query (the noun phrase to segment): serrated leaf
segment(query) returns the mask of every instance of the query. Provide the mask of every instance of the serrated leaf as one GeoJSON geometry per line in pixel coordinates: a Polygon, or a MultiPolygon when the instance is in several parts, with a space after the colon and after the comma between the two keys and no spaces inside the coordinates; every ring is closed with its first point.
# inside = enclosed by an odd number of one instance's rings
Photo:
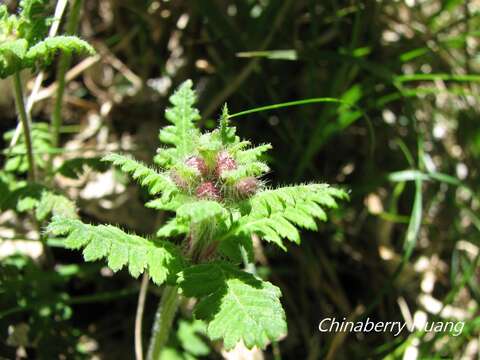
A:
{"type": "Polygon", "coordinates": [[[252,233],[256,233],[266,240],[274,243],[285,250],[282,239],[287,239],[296,243],[300,243],[300,236],[295,226],[316,230],[316,219],[326,221],[326,214],[322,207],[337,208],[337,199],[348,199],[347,195],[344,191],[331,187],[327,184],[308,184],[302,185],[285,187],[261,192],[249,199],[249,212],[235,223],[229,235],[236,236],[244,236],[249,237],[252,233]]]}
{"type": "Polygon", "coordinates": [[[101,160],[109,162],[119,167],[123,171],[131,175],[133,179],[137,180],[142,186],[146,186],[151,194],[153,195],[163,192],[163,200],[168,201],[171,195],[177,191],[177,189],[175,185],[167,174],[160,173],[140,162],[128,156],[113,153],[105,156],[101,160]]]}
{"type": "Polygon", "coordinates": [[[56,53],[60,51],[66,53],[70,53],[74,52],[92,55],[95,54],[95,50],[91,45],[75,36],[56,36],[54,37],[48,37],[28,49],[25,58],[33,64],[39,62],[49,62],[56,53]]]}
{"type": "Polygon", "coordinates": [[[261,176],[266,173],[270,170],[268,166],[264,163],[259,161],[252,161],[239,165],[236,169],[223,172],[221,177],[225,182],[230,183],[235,183],[239,179],[246,177],[257,177],[261,176]]]}
{"type": "Polygon", "coordinates": [[[193,107],[196,101],[196,96],[192,88],[192,84],[191,80],[187,80],[179,87],[169,99],[173,107],[168,108],[165,112],[166,119],[174,125],[164,127],[160,132],[159,137],[161,142],[175,146],[175,148],[163,154],[169,157],[168,158],[156,158],[163,162],[167,162],[169,158],[173,158],[177,160],[182,160],[187,156],[193,153],[197,141],[200,134],[194,123],[200,119],[199,111],[193,107]]]}
{"type": "Polygon", "coordinates": [[[130,273],[135,277],[139,276],[144,270],[148,270],[153,281],[157,284],[161,284],[167,280],[172,281],[177,273],[183,268],[183,260],[179,251],[173,244],[166,242],[155,242],[133,234],[129,234],[116,227],[101,225],[96,226],[84,223],[79,220],[55,216],[47,227],[47,232],[57,236],[66,235],[65,246],[72,249],[84,248],[83,253],[86,261],[92,261],[107,258],[108,265],[114,272],[119,270],[127,264],[130,273]]]}
{"type": "Polygon", "coordinates": [[[215,201],[207,200],[198,201],[187,203],[179,207],[176,211],[177,217],[187,219],[191,222],[195,223],[199,223],[207,219],[217,217],[221,217],[227,214],[227,210],[219,203],[215,201]]]}
{"type": "Polygon", "coordinates": [[[109,239],[105,239],[102,237],[97,236],[93,236],[90,242],[86,246],[83,252],[83,254],[85,261],[93,261],[98,260],[106,256],[109,252],[111,243],[109,239]]]}
{"type": "MultiPolygon", "coordinates": [[[[65,244],[67,248],[74,249],[79,249],[83,247],[89,243],[93,234],[86,232],[81,229],[75,229],[71,231],[65,239],[65,244]]],[[[56,229],[49,229],[56,235],[62,235],[69,232],[70,228],[66,226],[62,228],[62,225],[57,225],[56,229]]]]}
{"type": "Polygon", "coordinates": [[[219,132],[221,141],[223,145],[233,144],[238,141],[238,137],[236,137],[236,128],[231,126],[230,125],[229,115],[228,110],[227,104],[225,104],[223,108],[219,123],[219,132]]]}
{"type": "Polygon", "coordinates": [[[248,163],[254,161],[258,161],[258,160],[263,154],[264,153],[272,148],[271,144],[264,144],[248,149],[239,151],[235,154],[236,160],[240,163],[248,163]]]}
{"type": "Polygon", "coordinates": [[[130,274],[134,277],[138,277],[142,273],[147,266],[147,250],[142,247],[132,247],[129,252],[129,256],[128,267],[130,274]]]}
{"type": "Polygon", "coordinates": [[[111,256],[108,257],[108,266],[111,270],[115,272],[119,270],[128,263],[129,256],[128,247],[127,245],[120,242],[113,242],[111,246],[110,251],[111,256]]]}
{"type": "Polygon", "coordinates": [[[175,217],[171,219],[157,231],[157,236],[166,238],[188,233],[189,229],[188,224],[185,223],[179,219],[175,217]]]}
{"type": "Polygon", "coordinates": [[[281,295],[280,290],[270,283],[261,280],[248,273],[241,271],[229,264],[221,262],[197,265],[184,270],[179,279],[179,285],[185,295],[191,297],[197,297],[199,301],[194,310],[195,317],[207,322],[207,334],[212,340],[223,339],[224,347],[228,350],[233,348],[239,341],[243,341],[248,348],[255,346],[265,348],[269,342],[277,340],[286,334],[287,328],[284,312],[279,299],[281,295]]]}

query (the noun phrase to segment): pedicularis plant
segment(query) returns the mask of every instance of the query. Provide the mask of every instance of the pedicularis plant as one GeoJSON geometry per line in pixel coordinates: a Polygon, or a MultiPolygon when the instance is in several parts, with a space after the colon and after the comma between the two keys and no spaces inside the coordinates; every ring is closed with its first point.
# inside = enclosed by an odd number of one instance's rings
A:
{"type": "Polygon", "coordinates": [[[187,81],[169,98],[172,105],[164,114],[171,124],[161,129],[159,139],[168,147],[160,148],[154,160],[155,167],[149,167],[128,156],[117,154],[107,155],[104,160],[113,163],[148,189],[155,198],[145,204],[149,207],[174,214],[151,239],[125,232],[115,226],[86,224],[77,219],[54,216],[46,231],[57,236],[66,236],[65,245],[71,249],[83,249],[85,261],[91,261],[106,258],[109,267],[116,272],[126,265],[132,276],[136,277],[146,270],[155,284],[166,284],[155,322],[148,357],[155,360],[167,339],[180,296],[197,298],[194,316],[207,322],[207,334],[212,340],[223,339],[224,347],[229,350],[242,340],[248,348],[255,346],[262,348],[286,334],[287,328],[284,311],[280,302],[281,292],[277,287],[239,268],[240,263],[246,264],[253,260],[252,239],[253,234],[286,250],[285,240],[299,244],[300,237],[297,227],[317,230],[316,220],[326,220],[325,207],[332,208],[337,207],[336,200],[346,198],[345,192],[325,184],[306,184],[276,188],[268,188],[260,178],[270,169],[261,159],[263,153],[272,148],[268,143],[253,148],[249,141],[241,140],[229,122],[229,116],[225,106],[217,129],[202,134],[195,123],[200,119],[198,110],[194,108],[195,98],[191,82],[187,81]]]}

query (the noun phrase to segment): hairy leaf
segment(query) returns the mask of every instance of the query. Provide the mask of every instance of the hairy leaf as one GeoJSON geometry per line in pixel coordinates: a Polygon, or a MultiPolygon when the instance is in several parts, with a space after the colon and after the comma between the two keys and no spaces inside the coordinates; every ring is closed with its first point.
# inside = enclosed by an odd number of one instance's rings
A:
{"type": "Polygon", "coordinates": [[[149,240],[134,234],[129,234],[116,227],[109,225],[100,225],[96,226],[84,223],[79,220],[55,216],[47,228],[47,232],[56,235],[66,235],[65,242],[66,248],[77,249],[83,248],[84,261],[93,261],[106,258],[109,268],[116,272],[126,265],[132,276],[137,277],[146,270],[150,271],[149,275],[156,284],[161,284],[168,279],[172,279],[183,268],[183,261],[177,248],[172,243],[149,240]]]}
{"type": "Polygon", "coordinates": [[[282,239],[287,239],[296,243],[300,243],[300,237],[295,225],[312,230],[317,230],[315,219],[326,221],[327,216],[322,207],[337,208],[336,199],[343,199],[348,197],[344,191],[331,187],[326,184],[309,184],[302,185],[285,187],[261,192],[252,197],[249,201],[250,210],[247,216],[242,217],[233,227],[230,234],[248,236],[252,233],[256,233],[266,240],[272,242],[285,249],[282,239]]]}
{"type": "Polygon", "coordinates": [[[188,219],[192,223],[198,223],[210,218],[221,217],[226,215],[227,211],[222,205],[215,201],[204,200],[188,203],[187,203],[178,208],[176,212],[178,217],[181,219],[188,219]]]}
{"type": "Polygon", "coordinates": [[[248,348],[255,346],[265,348],[270,341],[274,341],[285,335],[287,331],[285,316],[280,300],[281,293],[279,289],[270,283],[261,280],[248,273],[239,270],[230,264],[221,262],[196,265],[184,270],[179,278],[179,284],[185,296],[198,298],[199,301],[195,308],[194,313],[196,318],[207,321],[207,334],[212,340],[223,339],[226,350],[233,348],[239,341],[243,341],[248,348]]]}
{"type": "Polygon", "coordinates": [[[163,149],[163,156],[157,158],[163,166],[167,161],[177,160],[183,160],[194,151],[196,143],[200,135],[200,133],[194,123],[200,119],[199,111],[193,107],[197,97],[192,89],[192,82],[187,79],[169,99],[173,107],[168,108],[165,113],[166,119],[173,124],[162,128],[159,136],[161,141],[174,146],[174,148],[167,149],[163,149]]]}
{"type": "Polygon", "coordinates": [[[142,163],[128,156],[116,154],[110,154],[104,157],[103,156],[103,161],[107,161],[112,163],[117,166],[119,166],[121,170],[131,175],[133,179],[137,180],[142,186],[146,186],[151,194],[153,195],[163,192],[163,199],[169,199],[172,194],[176,192],[176,187],[168,175],[161,173],[159,173],[142,163]]]}
{"type": "Polygon", "coordinates": [[[225,104],[223,108],[222,113],[220,119],[219,130],[220,138],[223,144],[225,145],[232,144],[240,140],[238,138],[235,134],[236,134],[236,128],[231,126],[230,125],[228,109],[227,105],[225,104]]]}
{"type": "Polygon", "coordinates": [[[26,60],[32,64],[39,63],[49,63],[53,57],[57,52],[61,51],[66,53],[70,53],[74,52],[93,55],[95,51],[92,46],[85,41],[73,36],[56,36],[54,37],[49,37],[44,40],[39,42],[30,48],[28,50],[26,54],[26,60]]]}

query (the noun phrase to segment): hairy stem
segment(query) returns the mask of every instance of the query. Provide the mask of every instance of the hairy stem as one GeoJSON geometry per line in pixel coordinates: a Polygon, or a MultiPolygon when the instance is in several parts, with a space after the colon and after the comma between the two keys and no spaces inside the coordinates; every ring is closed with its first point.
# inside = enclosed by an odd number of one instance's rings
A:
{"type": "Polygon", "coordinates": [[[159,360],[161,352],[168,339],[173,320],[179,304],[178,287],[174,286],[166,286],[163,292],[162,297],[155,316],[147,358],[147,360],[159,360]]]}
{"type": "Polygon", "coordinates": [[[19,118],[19,120],[22,125],[24,139],[26,147],[28,164],[28,174],[29,180],[34,181],[36,180],[36,171],[32,145],[30,124],[27,115],[25,105],[23,98],[23,93],[21,81],[20,77],[20,73],[18,71],[13,74],[14,91],[15,101],[19,118]]]}
{"type": "MultiPolygon", "coordinates": [[[[56,77],[58,85],[51,121],[52,139],[52,145],[55,149],[59,144],[60,131],[62,123],[62,119],[61,112],[66,81],[65,78],[66,73],[71,64],[71,54],[67,52],[61,54],[58,64],[56,77]]],[[[72,3],[70,13],[66,25],[66,34],[71,35],[75,33],[78,25],[81,6],[82,4],[82,0],[73,0],[72,3]]]]}
{"type": "Polygon", "coordinates": [[[135,350],[136,360],[143,360],[142,330],[143,316],[145,304],[146,296],[148,288],[149,280],[149,276],[147,272],[145,272],[142,278],[142,280],[138,299],[136,315],[135,322],[135,350]]]}

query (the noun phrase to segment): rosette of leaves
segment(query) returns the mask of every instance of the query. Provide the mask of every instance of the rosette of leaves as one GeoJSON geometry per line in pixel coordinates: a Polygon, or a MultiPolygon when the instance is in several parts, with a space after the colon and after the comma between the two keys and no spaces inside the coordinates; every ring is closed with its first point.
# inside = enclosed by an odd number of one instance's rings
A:
{"type": "Polygon", "coordinates": [[[46,11],[49,1],[47,0],[21,0],[19,6],[20,7],[18,15],[9,13],[5,4],[0,5],[0,78],[5,78],[23,69],[30,68],[49,63],[58,51],[67,52],[75,52],[93,54],[95,51],[88,43],[74,36],[63,36],[45,37],[51,19],[47,16],[46,11]]]}
{"type": "Polygon", "coordinates": [[[231,349],[241,340],[249,348],[256,346],[263,348],[269,343],[284,336],[287,330],[285,315],[280,302],[281,293],[278,287],[240,269],[239,264],[253,260],[252,251],[252,234],[285,250],[285,241],[300,243],[299,228],[317,230],[317,220],[327,220],[325,208],[335,208],[338,200],[348,197],[345,192],[325,184],[312,183],[276,188],[266,187],[261,178],[269,169],[261,155],[272,147],[268,144],[253,147],[249,141],[241,140],[230,123],[227,108],[223,110],[217,129],[202,134],[196,124],[200,117],[198,110],[194,108],[195,96],[191,81],[187,81],[169,98],[172,106],[165,111],[166,118],[171,124],[160,130],[159,138],[166,146],[158,149],[158,153],[154,159],[155,166],[150,167],[126,155],[110,154],[104,158],[132,176],[139,184],[146,187],[154,198],[145,206],[174,214],[158,231],[155,238],[146,238],[131,234],[109,225],[92,225],[60,217],[54,217],[48,228],[49,233],[66,236],[65,246],[76,249],[82,248],[86,261],[106,258],[109,266],[116,271],[127,265],[131,275],[137,276],[146,269],[156,284],[167,283],[178,287],[184,296],[198,298],[194,313],[195,317],[207,323],[206,334],[213,340],[222,339],[226,349],[231,349]]]}

